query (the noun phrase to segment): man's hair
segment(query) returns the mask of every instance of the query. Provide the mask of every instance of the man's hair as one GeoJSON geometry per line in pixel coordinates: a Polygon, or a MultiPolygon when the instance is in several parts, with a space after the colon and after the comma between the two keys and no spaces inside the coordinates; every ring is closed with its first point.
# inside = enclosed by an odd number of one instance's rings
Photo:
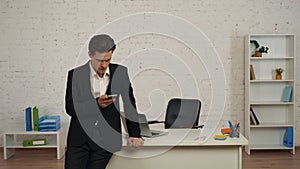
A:
{"type": "Polygon", "coordinates": [[[96,35],[90,40],[88,48],[92,55],[96,55],[95,54],[96,51],[100,53],[105,53],[110,51],[114,52],[114,51],[116,48],[116,46],[113,39],[108,35],[104,34],[99,34],[101,35],[96,35]]]}

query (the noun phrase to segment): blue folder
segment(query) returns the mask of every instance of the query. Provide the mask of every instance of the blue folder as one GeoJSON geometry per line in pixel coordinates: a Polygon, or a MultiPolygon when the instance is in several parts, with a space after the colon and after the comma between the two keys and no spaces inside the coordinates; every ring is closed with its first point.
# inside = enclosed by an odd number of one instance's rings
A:
{"type": "Polygon", "coordinates": [[[32,131],[32,127],[31,112],[31,107],[27,107],[29,108],[26,108],[25,112],[26,126],[26,131],[32,131]]]}
{"type": "Polygon", "coordinates": [[[289,148],[293,147],[293,128],[287,128],[285,133],[284,136],[283,144],[287,147],[291,147],[289,148]]]}
{"type": "Polygon", "coordinates": [[[39,118],[39,131],[58,131],[60,128],[60,116],[41,116],[43,117],[39,118]]]}

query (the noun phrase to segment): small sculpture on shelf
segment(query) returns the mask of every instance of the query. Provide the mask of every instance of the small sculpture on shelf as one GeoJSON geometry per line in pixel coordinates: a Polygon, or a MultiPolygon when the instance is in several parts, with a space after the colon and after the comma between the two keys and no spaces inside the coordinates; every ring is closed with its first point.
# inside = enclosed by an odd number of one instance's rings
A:
{"type": "Polygon", "coordinates": [[[282,74],[284,70],[285,69],[279,67],[275,69],[276,75],[276,80],[281,80],[282,78],[282,74]]]}
{"type": "Polygon", "coordinates": [[[251,56],[252,57],[262,57],[262,53],[268,53],[269,48],[264,46],[260,46],[258,42],[255,40],[250,40],[251,56]]]}

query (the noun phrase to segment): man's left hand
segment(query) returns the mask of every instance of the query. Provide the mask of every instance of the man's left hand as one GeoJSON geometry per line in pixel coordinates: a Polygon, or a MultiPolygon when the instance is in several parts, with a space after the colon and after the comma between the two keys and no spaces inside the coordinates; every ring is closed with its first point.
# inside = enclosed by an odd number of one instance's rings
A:
{"type": "Polygon", "coordinates": [[[98,104],[99,104],[101,108],[105,108],[115,101],[115,99],[106,99],[109,97],[107,95],[103,95],[99,97],[98,100],[98,104]]]}
{"type": "Polygon", "coordinates": [[[131,146],[136,147],[134,148],[140,147],[144,145],[144,140],[142,138],[134,137],[129,137],[128,140],[128,144],[131,146]]]}

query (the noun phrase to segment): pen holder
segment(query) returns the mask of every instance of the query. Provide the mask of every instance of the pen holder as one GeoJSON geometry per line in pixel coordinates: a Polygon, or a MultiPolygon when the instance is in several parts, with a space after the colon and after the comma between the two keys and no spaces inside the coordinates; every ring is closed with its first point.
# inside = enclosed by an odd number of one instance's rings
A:
{"type": "Polygon", "coordinates": [[[238,126],[234,127],[231,127],[231,133],[230,131],[229,137],[234,138],[239,138],[240,136],[240,127],[238,126]]]}

